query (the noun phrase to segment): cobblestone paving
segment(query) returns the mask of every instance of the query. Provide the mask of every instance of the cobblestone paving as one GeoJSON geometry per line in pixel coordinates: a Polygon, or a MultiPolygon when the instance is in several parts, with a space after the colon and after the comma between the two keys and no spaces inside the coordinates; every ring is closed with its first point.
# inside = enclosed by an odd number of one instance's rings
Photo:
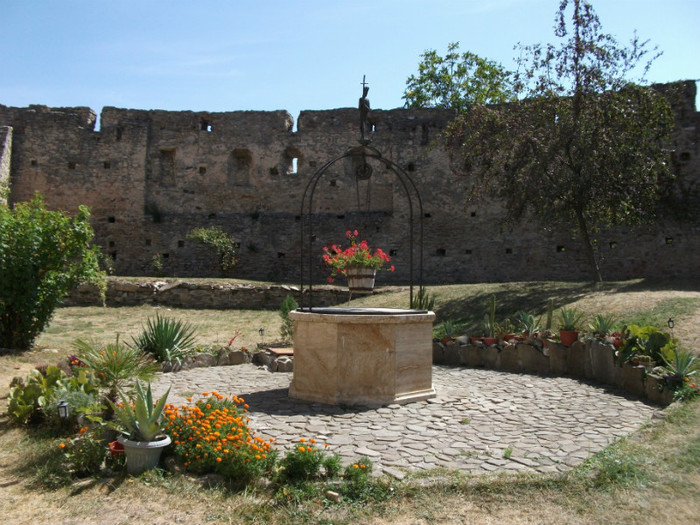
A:
{"type": "Polygon", "coordinates": [[[281,451],[287,450],[302,437],[330,444],[328,450],[340,454],[346,464],[364,454],[373,461],[376,472],[384,472],[401,479],[405,472],[444,467],[474,474],[496,471],[529,471],[548,472],[568,470],[617,439],[635,431],[647,422],[658,408],[597,385],[570,378],[534,376],[488,370],[433,366],[433,384],[438,396],[427,401],[381,407],[333,406],[290,399],[287,394],[292,373],[272,373],[252,365],[222,367],[200,368],[160,376],[154,387],[155,393],[161,394],[171,385],[170,403],[183,404],[189,396],[213,390],[225,395],[234,394],[244,398],[250,407],[250,427],[258,436],[276,438],[281,451]]]}

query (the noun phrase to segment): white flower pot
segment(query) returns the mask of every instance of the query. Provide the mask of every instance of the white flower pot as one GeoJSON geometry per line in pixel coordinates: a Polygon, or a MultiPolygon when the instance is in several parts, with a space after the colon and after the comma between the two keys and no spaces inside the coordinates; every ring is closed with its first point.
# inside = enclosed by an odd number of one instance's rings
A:
{"type": "Polygon", "coordinates": [[[138,441],[133,441],[120,436],[117,440],[123,444],[126,457],[127,472],[130,474],[139,474],[149,469],[155,468],[158,464],[163,448],[167,446],[171,443],[171,438],[167,435],[160,439],[148,442],[138,441]]]}

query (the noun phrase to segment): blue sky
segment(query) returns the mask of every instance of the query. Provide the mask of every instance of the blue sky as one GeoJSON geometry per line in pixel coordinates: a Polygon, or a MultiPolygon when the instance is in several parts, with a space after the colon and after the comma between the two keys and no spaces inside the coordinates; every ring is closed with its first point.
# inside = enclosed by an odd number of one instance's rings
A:
{"type": "MultiPolygon", "coordinates": [[[[35,104],[54,106],[87,106],[99,113],[104,105],[125,108],[205,111],[288,110],[296,120],[300,110],[355,107],[360,96],[362,76],[367,75],[371,105],[377,109],[391,109],[403,106],[402,96],[408,76],[416,72],[421,53],[430,48],[444,54],[449,42],[460,42],[460,47],[514,69],[514,45],[554,42],[553,27],[559,0],[248,0],[209,1],[151,0],[1,0],[0,35],[0,104],[19,107],[35,104]]],[[[651,83],[700,78],[700,0],[592,0],[604,30],[626,44],[637,30],[640,39],[648,39],[664,53],[654,64],[647,78],[651,83]]]]}

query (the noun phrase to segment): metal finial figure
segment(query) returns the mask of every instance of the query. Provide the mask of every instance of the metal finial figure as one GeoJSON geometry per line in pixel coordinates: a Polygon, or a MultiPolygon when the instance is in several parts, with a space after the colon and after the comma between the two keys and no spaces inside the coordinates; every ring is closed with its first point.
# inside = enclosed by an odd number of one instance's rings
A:
{"type": "Polygon", "coordinates": [[[363,94],[359,101],[360,118],[361,144],[365,145],[372,141],[367,137],[368,130],[368,116],[370,112],[370,104],[367,96],[369,88],[365,80],[364,74],[362,83],[363,89],[363,94]]]}

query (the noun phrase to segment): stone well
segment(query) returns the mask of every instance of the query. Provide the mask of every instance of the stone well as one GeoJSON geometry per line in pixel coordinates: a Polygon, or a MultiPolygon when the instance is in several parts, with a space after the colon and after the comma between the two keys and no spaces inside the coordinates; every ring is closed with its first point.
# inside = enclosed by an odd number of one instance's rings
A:
{"type": "Polygon", "coordinates": [[[294,373],[289,392],[289,397],[328,404],[348,404],[379,405],[397,403],[402,404],[426,399],[436,396],[432,384],[432,329],[435,313],[423,310],[344,308],[316,308],[289,312],[294,324],[294,373]]]}

